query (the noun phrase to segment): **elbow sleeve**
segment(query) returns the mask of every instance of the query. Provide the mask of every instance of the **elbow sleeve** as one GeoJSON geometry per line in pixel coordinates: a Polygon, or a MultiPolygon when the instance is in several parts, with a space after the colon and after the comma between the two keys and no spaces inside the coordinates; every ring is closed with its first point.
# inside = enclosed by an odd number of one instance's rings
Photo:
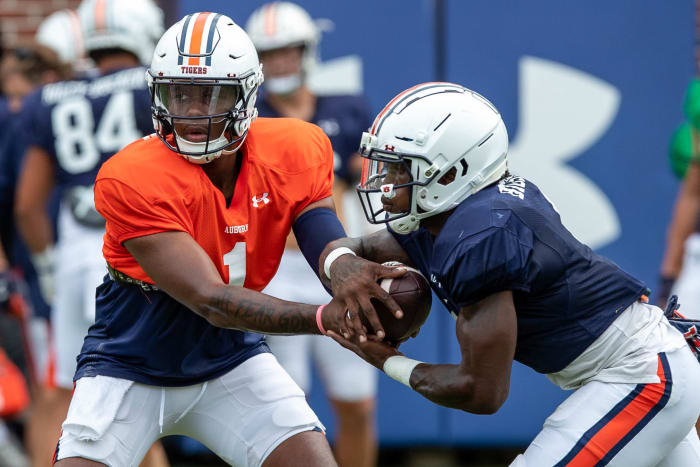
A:
{"type": "Polygon", "coordinates": [[[339,238],[346,237],[344,229],[337,216],[331,209],[325,208],[315,208],[304,213],[293,223],[293,231],[301,251],[314,272],[318,275],[319,271],[319,260],[321,253],[328,243],[339,238]]]}

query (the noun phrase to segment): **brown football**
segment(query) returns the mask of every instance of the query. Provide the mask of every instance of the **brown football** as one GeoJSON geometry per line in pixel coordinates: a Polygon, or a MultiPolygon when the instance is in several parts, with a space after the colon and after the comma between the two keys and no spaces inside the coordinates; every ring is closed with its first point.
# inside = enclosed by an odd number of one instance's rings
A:
{"type": "MultiPolygon", "coordinates": [[[[392,313],[380,302],[376,299],[372,299],[372,303],[384,328],[386,334],[385,340],[396,343],[409,337],[421,327],[426,320],[431,310],[432,299],[431,290],[427,279],[417,270],[396,262],[387,262],[385,266],[397,266],[405,268],[409,271],[402,277],[382,279],[379,285],[389,293],[403,311],[404,315],[401,319],[396,319],[392,313]]],[[[372,332],[368,323],[363,316],[362,321],[369,331],[372,332]]]]}

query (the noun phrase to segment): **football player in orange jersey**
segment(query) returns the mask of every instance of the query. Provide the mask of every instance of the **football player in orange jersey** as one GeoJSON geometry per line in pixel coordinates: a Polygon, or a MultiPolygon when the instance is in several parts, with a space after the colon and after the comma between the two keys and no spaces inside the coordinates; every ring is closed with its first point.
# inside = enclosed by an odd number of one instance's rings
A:
{"type": "Polygon", "coordinates": [[[229,17],[213,13],[195,13],[182,19],[162,35],[147,73],[156,133],[131,144],[104,163],[95,182],[95,206],[106,220],[103,252],[110,272],[97,290],[96,321],[89,331],[78,359],[75,391],[56,452],[57,466],[136,465],[155,439],[176,433],[200,440],[229,464],[266,467],[286,465],[324,466],[336,465],[319,420],[307,404],[303,393],[273,357],[260,334],[322,334],[326,329],[366,340],[366,330],[354,326],[352,313],[363,310],[379,339],[384,334],[368,299],[376,296],[400,316],[397,304],[375,283],[379,277],[397,277],[404,272],[367,262],[362,276],[366,282],[366,303],[335,299],[324,307],[284,301],[260,293],[276,272],[289,231],[293,228],[303,253],[315,269],[324,245],[344,235],[332,204],[333,150],[322,129],[297,119],[255,119],[257,90],[264,77],[254,47],[245,33],[229,17]]]}

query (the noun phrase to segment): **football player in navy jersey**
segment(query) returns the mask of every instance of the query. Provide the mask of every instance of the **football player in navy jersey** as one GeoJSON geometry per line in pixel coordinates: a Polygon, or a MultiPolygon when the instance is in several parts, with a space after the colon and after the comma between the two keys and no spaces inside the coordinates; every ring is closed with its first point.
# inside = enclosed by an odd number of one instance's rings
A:
{"type": "MultiPolygon", "coordinates": [[[[395,347],[371,340],[363,343],[328,334],[391,376],[439,405],[480,414],[495,413],[507,398],[512,363],[514,359],[545,375],[560,388],[577,390],[548,418],[536,440],[510,465],[517,466],[613,465],[618,466],[700,466],[700,443],[694,424],[700,412],[700,366],[681,335],[658,308],[647,303],[647,286],[576,240],[563,225],[555,208],[533,183],[507,172],[507,132],[499,113],[489,101],[469,89],[451,83],[427,83],[410,88],[397,96],[381,111],[362,140],[363,172],[358,190],[369,222],[387,224],[387,229],[365,237],[332,241],[320,256],[320,268],[329,278],[334,297],[341,298],[362,289],[354,284],[365,258],[374,261],[398,260],[419,268],[456,321],[456,333],[462,356],[461,364],[428,364],[404,357],[395,347]]],[[[350,310],[350,319],[358,320],[357,310],[350,310]]]]}
{"type": "MultiPolygon", "coordinates": [[[[357,152],[359,136],[371,124],[369,106],[363,95],[320,95],[310,88],[309,77],[317,67],[320,30],[307,12],[292,2],[272,2],[259,7],[248,20],[246,29],[258,52],[265,74],[265,80],[257,106],[260,117],[293,117],[314,123],[324,130],[333,145],[335,180],[333,190],[335,205],[347,231],[362,234],[367,224],[363,216],[353,216],[359,209],[342,210],[347,201],[357,203],[357,196],[349,189],[359,177],[360,158],[357,152]]],[[[337,419],[336,441],[333,449],[340,466],[368,467],[376,464],[377,448],[375,424],[376,369],[352,353],[323,336],[299,335],[295,336],[270,336],[266,339],[272,351],[285,369],[307,395],[311,389],[311,361],[318,369],[337,419]]],[[[309,267],[294,238],[290,234],[278,272],[264,292],[282,299],[307,303],[327,302],[331,298],[318,281],[315,270],[309,267]]]]}
{"type": "MultiPolygon", "coordinates": [[[[55,354],[55,383],[57,390],[53,439],[45,440],[55,447],[60,421],[64,419],[71,397],[77,358],[89,326],[94,322],[96,289],[106,272],[101,250],[105,222],[94,207],[93,186],[97,172],[104,161],[128,144],[152,131],[149,94],[144,78],[146,69],[140,65],[149,61],[155,44],[163,30],[163,13],[152,1],[136,2],[125,0],[84,0],[77,9],[86,52],[96,65],[98,71],[93,75],[47,85],[27,97],[21,117],[26,152],[16,191],[15,216],[19,230],[31,252],[33,265],[38,273],[42,296],[52,305],[52,338],[55,354]],[[56,244],[46,205],[54,189],[61,193],[56,244]]],[[[167,464],[162,448],[158,446],[152,459],[155,465],[167,464]]]]}

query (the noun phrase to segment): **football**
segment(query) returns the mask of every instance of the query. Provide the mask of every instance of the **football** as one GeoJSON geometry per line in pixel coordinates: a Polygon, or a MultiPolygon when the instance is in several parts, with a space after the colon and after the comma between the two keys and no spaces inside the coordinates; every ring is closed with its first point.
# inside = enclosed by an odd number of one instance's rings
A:
{"type": "MultiPolygon", "coordinates": [[[[402,341],[418,330],[426,320],[431,310],[432,299],[431,290],[427,279],[417,270],[396,262],[386,262],[384,266],[397,266],[407,269],[407,274],[397,278],[385,278],[380,281],[380,286],[389,293],[403,311],[404,315],[401,319],[396,319],[390,311],[377,299],[372,299],[372,303],[384,328],[386,334],[385,340],[395,343],[402,341]]],[[[371,327],[363,316],[361,321],[371,333],[371,327]]]]}

